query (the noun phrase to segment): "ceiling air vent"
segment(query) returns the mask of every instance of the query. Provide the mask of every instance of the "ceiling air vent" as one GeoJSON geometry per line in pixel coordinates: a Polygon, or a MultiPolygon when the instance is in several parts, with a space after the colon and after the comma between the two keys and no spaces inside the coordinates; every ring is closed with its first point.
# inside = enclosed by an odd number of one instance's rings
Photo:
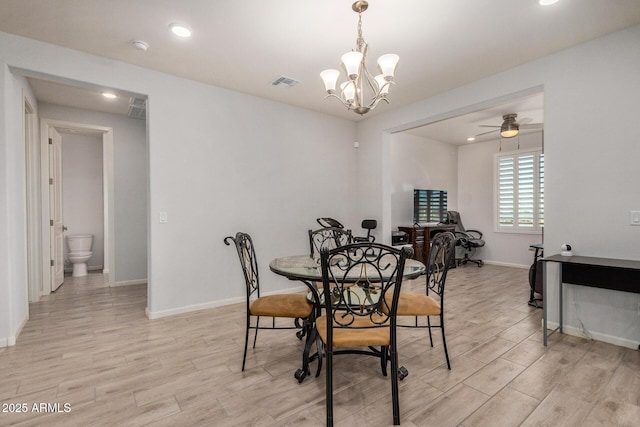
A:
{"type": "Polygon", "coordinates": [[[141,119],[146,119],[146,100],[142,98],[131,97],[130,99],[129,106],[128,117],[132,118],[141,119]]]}
{"type": "Polygon", "coordinates": [[[292,87],[300,83],[300,81],[294,79],[289,77],[283,76],[281,76],[271,83],[273,84],[272,85],[277,87],[281,87],[285,88],[292,87]]]}

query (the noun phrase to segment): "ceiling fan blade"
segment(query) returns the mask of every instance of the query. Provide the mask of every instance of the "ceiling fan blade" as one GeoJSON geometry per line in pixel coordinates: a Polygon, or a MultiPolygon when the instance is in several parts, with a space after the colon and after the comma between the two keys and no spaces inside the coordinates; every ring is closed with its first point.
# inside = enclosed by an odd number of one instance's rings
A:
{"type": "Polygon", "coordinates": [[[475,136],[476,138],[481,136],[496,132],[500,131],[498,130],[500,129],[496,129],[494,130],[488,131],[483,133],[477,134],[475,136]]]}
{"type": "Polygon", "coordinates": [[[531,118],[524,118],[522,119],[517,121],[517,123],[520,127],[521,126],[525,125],[533,121],[533,119],[531,118]]]}
{"type": "Polygon", "coordinates": [[[499,128],[502,126],[498,125],[499,126],[491,125],[479,125],[479,127],[488,127],[499,128]]]}
{"type": "Polygon", "coordinates": [[[523,129],[543,129],[544,125],[543,123],[528,123],[530,124],[521,125],[520,128],[523,129]]]}

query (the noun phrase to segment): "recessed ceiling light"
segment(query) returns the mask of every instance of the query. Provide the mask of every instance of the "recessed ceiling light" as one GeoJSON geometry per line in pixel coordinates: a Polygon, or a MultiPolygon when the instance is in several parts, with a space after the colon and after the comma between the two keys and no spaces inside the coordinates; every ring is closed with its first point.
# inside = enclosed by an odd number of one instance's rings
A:
{"type": "Polygon", "coordinates": [[[173,23],[169,26],[172,32],[176,35],[180,37],[187,38],[191,36],[191,30],[186,27],[182,25],[173,23]]]}
{"type": "Polygon", "coordinates": [[[467,140],[469,142],[475,141],[475,137],[468,137],[467,140]]]}
{"type": "Polygon", "coordinates": [[[102,92],[102,96],[108,99],[114,99],[118,97],[116,94],[109,92],[102,92]]]}
{"type": "Polygon", "coordinates": [[[132,44],[137,50],[146,51],[147,51],[149,47],[149,45],[147,42],[140,40],[134,40],[133,42],[132,40],[132,44]]]}
{"type": "Polygon", "coordinates": [[[537,3],[544,6],[553,4],[557,2],[559,0],[537,0],[537,3]]]}

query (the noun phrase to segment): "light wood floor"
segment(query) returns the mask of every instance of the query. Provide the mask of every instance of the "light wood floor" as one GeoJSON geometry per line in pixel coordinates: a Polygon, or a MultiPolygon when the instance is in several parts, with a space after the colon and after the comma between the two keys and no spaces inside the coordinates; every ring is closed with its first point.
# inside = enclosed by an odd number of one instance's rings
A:
{"type": "MultiPolygon", "coordinates": [[[[292,376],[300,364],[302,345],[291,331],[261,331],[255,349],[249,351],[246,372],[240,372],[244,329],[244,304],[240,304],[154,320],[145,318],[146,285],[105,288],[99,274],[79,280],[68,278],[57,292],[30,306],[30,318],[15,346],[0,349],[0,401],[6,411],[10,404],[27,404],[28,413],[0,413],[0,425],[111,426],[227,426],[234,425],[279,426],[285,425],[324,426],[324,376],[307,378],[301,385],[292,376]],[[33,403],[71,404],[69,413],[32,413],[33,403]]],[[[566,426],[638,425],[640,418],[640,352],[574,337],[553,335],[548,348],[542,346],[541,311],[528,306],[527,270],[486,265],[480,269],[472,265],[450,271],[446,294],[446,322],[452,369],[448,372],[439,336],[431,349],[425,330],[405,329],[400,330],[400,362],[411,372],[400,386],[402,426],[566,426]]],[[[389,380],[381,376],[378,361],[365,356],[346,355],[335,358],[335,414],[338,426],[392,425],[389,380]]],[[[423,292],[424,279],[406,283],[406,291],[423,292]]]]}

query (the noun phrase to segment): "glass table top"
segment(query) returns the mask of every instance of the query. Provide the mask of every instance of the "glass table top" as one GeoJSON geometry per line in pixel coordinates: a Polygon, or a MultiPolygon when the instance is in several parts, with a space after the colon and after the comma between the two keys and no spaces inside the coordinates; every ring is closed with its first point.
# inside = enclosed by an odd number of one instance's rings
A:
{"type": "MultiPolygon", "coordinates": [[[[298,255],[273,259],[269,265],[270,269],[275,273],[293,279],[302,280],[321,281],[322,277],[319,258],[313,258],[308,255],[298,255]]],[[[403,279],[412,279],[424,273],[426,268],[424,264],[414,259],[406,259],[404,268],[403,279]]],[[[357,271],[354,271],[354,281],[362,277],[357,271]]],[[[395,269],[391,265],[387,270],[391,275],[395,269]]]]}

